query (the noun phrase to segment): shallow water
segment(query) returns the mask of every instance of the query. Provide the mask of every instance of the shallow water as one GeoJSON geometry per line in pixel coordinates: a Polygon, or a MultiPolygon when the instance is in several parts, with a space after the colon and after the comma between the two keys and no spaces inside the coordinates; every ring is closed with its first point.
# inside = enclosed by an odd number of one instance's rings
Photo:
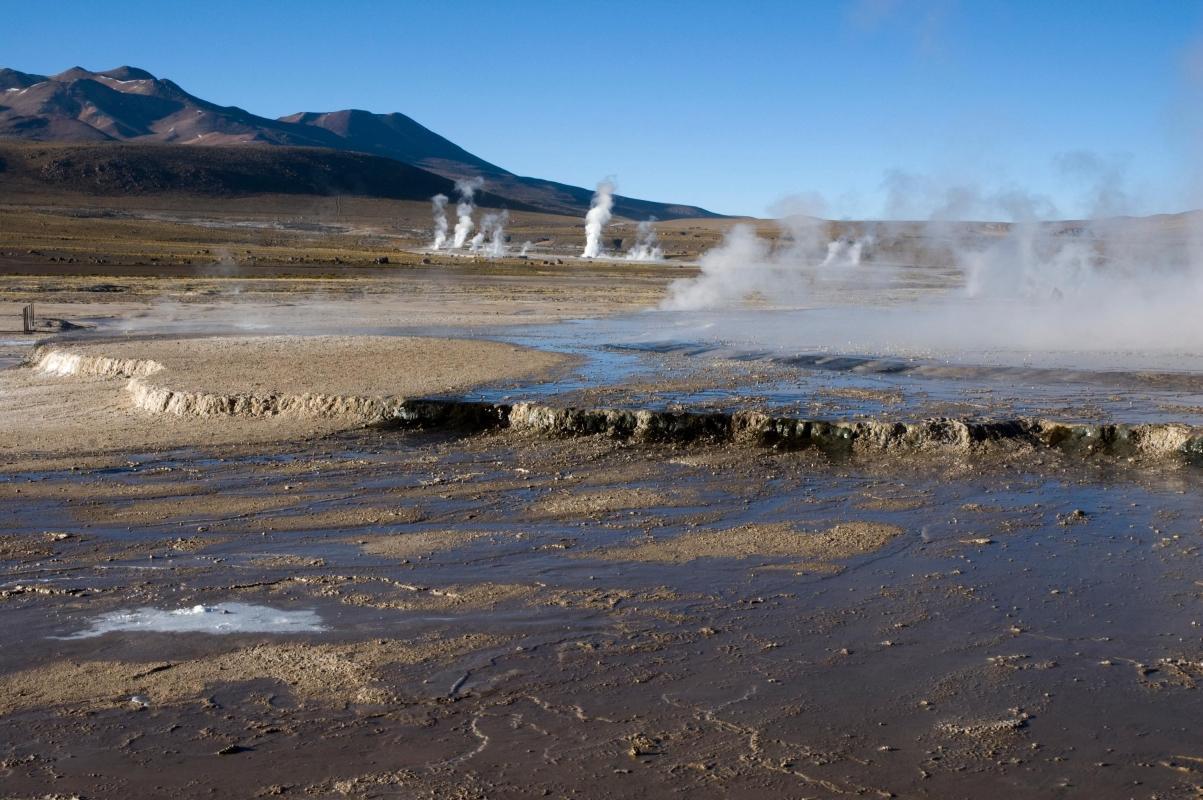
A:
{"type": "Polygon", "coordinates": [[[475,394],[487,400],[558,396],[571,402],[581,390],[611,387],[612,406],[662,408],[674,405],[730,411],[751,407],[834,419],[872,417],[910,421],[938,415],[978,418],[1043,417],[1070,422],[1175,422],[1203,426],[1203,355],[1184,352],[1139,353],[965,351],[923,355],[869,350],[822,336],[824,323],[837,309],[781,312],[656,312],[535,327],[488,331],[488,335],[518,344],[574,352],[589,359],[573,378],[505,392],[485,391],[475,394]],[[761,338],[749,332],[766,317],[804,331],[814,323],[814,346],[796,346],[761,338]],[[689,386],[651,386],[623,394],[621,381],[650,384],[666,378],[689,386]]]}
{"type": "Polygon", "coordinates": [[[79,487],[78,499],[4,500],[11,530],[37,544],[51,528],[75,536],[3,561],[2,587],[34,584],[47,590],[6,595],[0,636],[25,645],[0,651],[0,673],[63,659],[174,662],[265,642],[264,633],[129,635],[58,639],[137,608],[174,609],[231,604],[315,610],[327,630],[302,634],[305,642],[387,641],[485,632],[507,637],[504,647],[390,674],[397,701],[360,707],[288,699],[288,687],[232,676],[205,689],[207,701],[129,710],[127,693],[88,717],[29,711],[7,719],[2,736],[13,791],[78,790],[104,776],[131,790],[168,786],[181,797],[196,797],[213,750],[231,741],[247,746],[235,768],[206,782],[246,794],[248,785],[316,782],[334,760],[347,775],[408,770],[444,794],[439,763],[492,785],[491,796],[560,795],[571,785],[582,796],[637,797],[687,789],[695,796],[753,797],[892,792],[899,796],[989,796],[1020,785],[1030,794],[1054,794],[1065,781],[1089,796],[1120,796],[1138,780],[1141,796],[1184,791],[1192,776],[1165,764],[1203,748],[1193,722],[1203,710],[1196,685],[1203,677],[1200,475],[1194,470],[1139,470],[1108,461],[962,465],[943,461],[836,462],[815,456],[589,442],[530,443],[500,435],[467,439],[358,433],[265,453],[144,456],[128,472],[20,473],[11,480],[45,490],[48,482],[79,487]],[[784,522],[809,531],[852,520],[898,525],[900,536],[878,551],[841,560],[837,571],[810,569],[792,557],[706,558],[679,564],[600,557],[605,551],[696,532],[784,522]],[[359,543],[441,530],[483,534],[459,546],[406,559],[366,553],[359,543]],[[313,515],[314,524],[279,528],[280,509],[195,513],[188,504],[211,491],[233,499],[286,497],[288,511],[313,515]],[[632,489],[655,493],[651,503],[547,512],[547,501],[632,489]],[[421,512],[406,521],[317,524],[319,512],[379,506],[421,512]],[[105,522],[137,504],[124,493],[135,486],[176,495],[171,513],[105,522]],[[484,585],[526,587],[496,602],[447,602],[430,592],[484,585]],[[53,759],[59,779],[51,785],[24,755],[53,759]],[[176,751],[169,759],[129,739],[155,731],[146,741],[176,751]],[[647,756],[627,754],[636,735],[648,736],[647,756]],[[115,744],[92,757],[87,741],[115,744]]]}

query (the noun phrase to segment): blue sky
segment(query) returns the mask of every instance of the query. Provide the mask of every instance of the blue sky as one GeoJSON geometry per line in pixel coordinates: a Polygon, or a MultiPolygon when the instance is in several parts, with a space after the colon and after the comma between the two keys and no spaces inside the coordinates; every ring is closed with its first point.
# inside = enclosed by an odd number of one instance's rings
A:
{"type": "Polygon", "coordinates": [[[107,4],[61,0],[53,4],[5,2],[0,33],[0,64],[32,72],[56,72],[77,64],[96,70],[129,63],[170,78],[201,97],[269,116],[350,107],[404,112],[471,151],[513,171],[585,185],[614,174],[624,195],[699,204],[726,213],[764,214],[785,195],[820,197],[828,216],[922,216],[941,202],[946,187],[972,185],[986,193],[1017,188],[1038,195],[1065,217],[1090,211],[1089,174],[1064,170],[1065,163],[1092,164],[1122,187],[1122,210],[1143,213],[1203,206],[1203,193],[1195,193],[1203,134],[1203,3],[868,0],[833,2],[446,2],[143,2],[107,4]],[[905,175],[903,201],[888,192],[889,176],[905,175]]]}

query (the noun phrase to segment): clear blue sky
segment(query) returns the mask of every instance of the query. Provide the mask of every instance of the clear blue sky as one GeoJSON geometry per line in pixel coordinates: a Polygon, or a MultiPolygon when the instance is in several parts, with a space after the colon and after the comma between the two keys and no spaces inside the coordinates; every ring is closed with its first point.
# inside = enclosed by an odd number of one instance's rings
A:
{"type": "Polygon", "coordinates": [[[857,2],[474,2],[228,2],[80,2],[61,0],[54,3],[6,2],[1,6],[0,63],[26,71],[53,73],[74,65],[100,70],[128,63],[174,80],[198,96],[269,116],[350,107],[403,112],[468,149],[512,171],[586,185],[614,174],[624,195],[700,204],[721,212],[761,214],[785,194],[818,193],[831,216],[915,215],[926,202],[919,194],[907,210],[889,204],[882,180],[893,170],[924,177],[908,186],[974,182],[994,188],[1015,186],[1046,195],[1067,215],[1083,212],[1082,184],[1055,167],[1059,153],[1084,152],[1122,168],[1131,212],[1151,212],[1203,205],[1191,190],[1200,160],[1202,93],[1190,65],[1203,64],[1203,4],[1195,2],[864,0],[857,2]]]}

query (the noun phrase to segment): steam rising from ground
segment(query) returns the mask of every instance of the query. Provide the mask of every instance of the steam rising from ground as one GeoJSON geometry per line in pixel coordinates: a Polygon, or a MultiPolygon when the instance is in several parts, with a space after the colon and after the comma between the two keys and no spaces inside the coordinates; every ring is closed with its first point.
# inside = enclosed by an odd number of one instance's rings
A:
{"type": "Polygon", "coordinates": [[[482,253],[491,258],[501,258],[506,254],[505,235],[504,230],[509,218],[508,211],[503,210],[500,212],[487,214],[482,218],[480,230],[472,239],[470,249],[472,253],[482,253]]]}
{"type": "Polygon", "coordinates": [[[446,195],[439,193],[432,197],[432,209],[434,224],[434,236],[431,248],[435,250],[440,250],[447,240],[448,222],[445,209],[449,199],[446,195]]]}
{"type": "Polygon", "coordinates": [[[832,238],[827,221],[805,216],[792,216],[780,220],[781,232],[775,239],[761,237],[751,225],[737,224],[727,235],[721,245],[703,255],[700,260],[701,274],[696,278],[678,280],[672,284],[661,307],[672,310],[688,310],[738,307],[749,304],[792,307],[812,303],[821,289],[834,290],[842,284],[855,284],[865,288],[886,283],[893,277],[889,269],[869,269],[862,262],[863,253],[873,240],[871,235],[850,239],[832,238]]]}
{"type": "Polygon", "coordinates": [[[604,228],[609,222],[612,216],[614,184],[609,179],[599,182],[591,202],[591,206],[585,217],[586,243],[582,258],[595,258],[601,255],[601,238],[604,228]]]}
{"type": "MultiPolygon", "coordinates": [[[[1099,213],[1088,220],[1057,221],[1057,208],[1046,198],[1012,189],[990,192],[973,187],[952,187],[942,193],[931,217],[923,222],[836,223],[800,213],[783,217],[774,236],[748,225],[736,225],[721,244],[700,258],[700,275],[671,283],[662,310],[762,309],[752,313],[707,315],[707,337],[778,347],[990,360],[1006,351],[1008,361],[1039,360],[1049,353],[1197,353],[1203,349],[1203,316],[1196,311],[1203,303],[1203,212],[1141,218],[1116,216],[1126,210],[1127,197],[1114,164],[1080,154],[1058,158],[1063,173],[1078,173],[1088,206],[1099,213]],[[995,218],[1002,222],[965,221],[995,218]]],[[[893,175],[900,201],[930,193],[921,180],[893,175]]]]}
{"type": "Polygon", "coordinates": [[[474,226],[472,215],[475,209],[474,198],[475,193],[481,189],[484,183],[483,178],[478,176],[470,179],[463,179],[456,181],[455,188],[460,196],[456,211],[458,220],[454,230],[453,249],[462,249],[468,241],[468,237],[474,226]]]}
{"type": "Polygon", "coordinates": [[[626,254],[626,259],[633,261],[659,261],[663,259],[663,252],[658,243],[658,238],[654,226],[656,219],[653,217],[638,223],[635,243],[626,254]]]}

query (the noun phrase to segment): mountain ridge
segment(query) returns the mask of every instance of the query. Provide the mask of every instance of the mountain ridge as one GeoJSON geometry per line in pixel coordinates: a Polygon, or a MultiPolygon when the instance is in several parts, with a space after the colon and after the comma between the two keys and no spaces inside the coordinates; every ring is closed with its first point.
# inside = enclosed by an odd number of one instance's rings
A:
{"type": "MultiPolygon", "coordinates": [[[[358,109],[323,112],[300,112],[275,119],[263,117],[235,106],[221,106],[191,94],[172,81],[136,67],[126,65],[97,73],[77,66],[51,76],[0,67],[0,139],[69,143],[173,144],[187,146],[254,146],[319,148],[325,150],[366,154],[395,161],[452,181],[479,175],[485,180],[490,202],[555,214],[578,215],[587,210],[592,193],[590,189],[538,178],[519,176],[473,154],[400,112],[380,114],[358,109]]],[[[712,218],[722,216],[698,207],[615,196],[615,215],[635,219],[712,218]]],[[[183,179],[192,172],[164,168],[159,175],[177,174],[183,179]]],[[[156,153],[143,150],[136,155],[142,165],[156,153]]],[[[398,188],[394,194],[413,194],[398,188]]]]}

